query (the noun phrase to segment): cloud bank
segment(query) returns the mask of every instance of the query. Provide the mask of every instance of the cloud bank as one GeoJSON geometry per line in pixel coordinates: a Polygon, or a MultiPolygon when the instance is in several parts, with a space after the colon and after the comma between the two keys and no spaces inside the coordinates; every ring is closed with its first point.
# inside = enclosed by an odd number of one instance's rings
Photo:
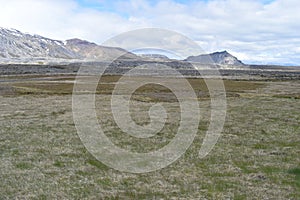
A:
{"type": "Polygon", "coordinates": [[[269,1],[247,0],[177,1],[173,0],[151,1],[140,0],[122,1],[82,0],[48,0],[12,0],[10,1],[1,1],[0,16],[0,27],[15,28],[25,32],[34,33],[56,39],[63,40],[76,37],[92,41],[100,44],[111,37],[123,32],[139,28],[153,27],[170,29],[183,34],[194,40],[207,52],[227,50],[246,63],[255,63],[268,64],[272,63],[300,65],[300,14],[299,10],[300,0],[279,0],[269,1]]]}

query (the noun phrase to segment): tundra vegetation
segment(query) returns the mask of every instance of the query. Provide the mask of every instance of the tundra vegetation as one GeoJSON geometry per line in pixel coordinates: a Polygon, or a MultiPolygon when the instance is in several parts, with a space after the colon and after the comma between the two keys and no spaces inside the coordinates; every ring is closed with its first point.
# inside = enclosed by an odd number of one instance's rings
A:
{"type": "MultiPolygon", "coordinates": [[[[0,121],[0,188],[1,198],[64,199],[237,199],[300,199],[300,131],[299,127],[300,117],[300,80],[265,80],[261,79],[243,80],[224,80],[227,97],[227,115],[222,135],[212,151],[203,159],[198,159],[198,153],[208,126],[210,117],[210,97],[204,80],[199,78],[188,78],[197,95],[201,111],[201,117],[198,133],[193,143],[184,155],[171,165],[158,171],[142,174],[135,174],[120,172],[106,166],[97,160],[88,152],[77,134],[72,115],[72,95],[74,76],[70,75],[32,75],[22,76],[2,76],[0,84],[0,102],[1,106],[0,121]]],[[[131,99],[132,118],[139,124],[149,124],[148,108],[156,102],[161,102],[168,112],[168,118],[162,131],[150,139],[136,139],[122,133],[114,121],[110,108],[110,95],[120,76],[103,76],[96,91],[96,106],[98,118],[106,134],[117,146],[137,152],[148,152],[162,147],[172,140],[180,119],[178,103],[173,93],[165,87],[149,84],[137,89],[131,99]]],[[[136,80],[143,77],[131,77],[136,80]]]]}

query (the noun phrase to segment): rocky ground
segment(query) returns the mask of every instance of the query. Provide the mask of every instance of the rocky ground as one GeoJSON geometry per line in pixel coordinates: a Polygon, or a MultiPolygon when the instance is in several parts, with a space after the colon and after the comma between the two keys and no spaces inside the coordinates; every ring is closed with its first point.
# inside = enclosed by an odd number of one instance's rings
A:
{"type": "Polygon", "coordinates": [[[216,65],[203,65],[195,63],[191,63],[182,61],[171,61],[165,62],[133,60],[123,60],[118,59],[111,63],[109,62],[86,62],[51,64],[43,65],[21,64],[4,64],[0,65],[0,74],[8,76],[15,75],[51,75],[63,74],[76,75],[76,74],[80,68],[91,68],[97,69],[105,68],[105,74],[112,75],[121,75],[138,66],[145,66],[139,75],[147,74],[147,65],[151,66],[156,65],[157,67],[157,73],[161,75],[168,76],[167,72],[166,72],[159,67],[160,65],[164,66],[168,66],[179,71],[182,75],[192,77],[209,77],[219,75],[227,79],[281,79],[285,80],[296,79],[300,79],[300,67],[275,66],[253,65],[234,66],[216,65]]]}

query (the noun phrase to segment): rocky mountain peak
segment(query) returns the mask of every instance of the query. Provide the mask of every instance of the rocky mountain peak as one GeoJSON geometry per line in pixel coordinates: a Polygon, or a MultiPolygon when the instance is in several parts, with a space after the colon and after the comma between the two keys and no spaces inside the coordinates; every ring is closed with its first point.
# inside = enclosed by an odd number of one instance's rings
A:
{"type": "Polygon", "coordinates": [[[203,54],[196,56],[190,56],[186,59],[184,60],[191,62],[196,62],[202,64],[212,64],[231,65],[235,65],[239,66],[244,65],[242,62],[225,50],[224,51],[211,53],[212,54],[203,54]]]}

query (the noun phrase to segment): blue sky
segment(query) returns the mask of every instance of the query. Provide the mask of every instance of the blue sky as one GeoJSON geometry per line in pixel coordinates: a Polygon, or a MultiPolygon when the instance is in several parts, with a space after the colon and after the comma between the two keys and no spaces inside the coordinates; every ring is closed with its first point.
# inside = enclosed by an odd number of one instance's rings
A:
{"type": "Polygon", "coordinates": [[[227,50],[246,63],[252,63],[271,64],[269,63],[300,65],[300,14],[299,10],[300,0],[204,0],[200,1],[168,0],[153,1],[141,0],[117,1],[93,0],[29,0],[23,1],[19,0],[1,1],[0,14],[0,26],[6,28],[13,28],[33,34],[39,34],[51,38],[63,40],[71,38],[80,38],[95,42],[99,44],[112,37],[124,32],[140,28],[152,27],[169,29],[183,34],[195,41],[207,52],[227,50]]]}

